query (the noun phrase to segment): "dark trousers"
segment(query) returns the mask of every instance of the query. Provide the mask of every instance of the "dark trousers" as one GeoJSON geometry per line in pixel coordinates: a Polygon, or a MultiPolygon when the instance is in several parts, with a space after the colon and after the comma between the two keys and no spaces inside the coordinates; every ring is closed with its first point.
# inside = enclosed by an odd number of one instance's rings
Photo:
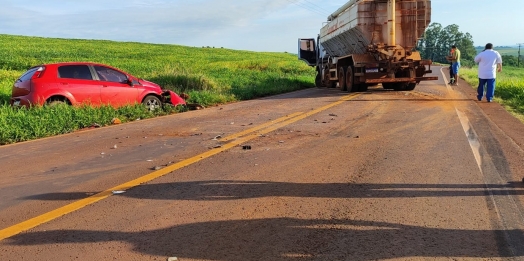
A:
{"type": "Polygon", "coordinates": [[[486,98],[489,102],[490,101],[493,99],[495,90],[495,86],[496,80],[494,79],[480,79],[479,77],[479,85],[477,90],[478,94],[477,97],[479,101],[482,100],[482,99],[484,95],[485,87],[487,87],[486,92],[486,98]]]}

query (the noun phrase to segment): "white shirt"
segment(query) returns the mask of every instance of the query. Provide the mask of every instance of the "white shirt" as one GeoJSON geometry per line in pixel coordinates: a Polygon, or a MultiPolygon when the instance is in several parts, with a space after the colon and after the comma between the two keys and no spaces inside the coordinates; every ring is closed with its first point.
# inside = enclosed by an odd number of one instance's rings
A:
{"type": "Polygon", "coordinates": [[[502,64],[502,60],[501,56],[498,52],[491,49],[487,49],[480,53],[475,57],[474,61],[479,64],[478,71],[478,77],[481,79],[496,79],[497,64],[502,64]]]}

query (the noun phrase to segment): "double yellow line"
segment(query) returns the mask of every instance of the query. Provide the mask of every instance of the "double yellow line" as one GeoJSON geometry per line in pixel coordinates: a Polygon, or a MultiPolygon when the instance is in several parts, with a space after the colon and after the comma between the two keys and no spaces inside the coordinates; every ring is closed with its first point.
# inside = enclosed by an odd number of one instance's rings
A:
{"type": "Polygon", "coordinates": [[[352,94],[343,97],[338,101],[306,113],[298,112],[260,125],[238,133],[233,134],[222,139],[220,141],[225,142],[229,142],[218,148],[213,149],[201,154],[182,161],[146,175],[106,190],[94,195],[51,211],[4,229],[0,230],[0,241],[53,220],[70,213],[92,204],[107,198],[113,195],[113,191],[125,191],[158,178],[195,163],[215,155],[263,135],[328,109],[355,98],[359,94],[352,94]]]}

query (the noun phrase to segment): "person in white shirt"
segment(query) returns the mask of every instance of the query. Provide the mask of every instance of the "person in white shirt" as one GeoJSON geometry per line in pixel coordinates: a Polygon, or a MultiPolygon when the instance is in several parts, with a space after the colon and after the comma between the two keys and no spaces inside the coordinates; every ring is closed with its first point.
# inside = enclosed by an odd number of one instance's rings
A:
{"type": "Polygon", "coordinates": [[[496,79],[496,73],[502,71],[502,60],[501,56],[497,51],[493,50],[493,44],[489,43],[485,45],[485,50],[480,53],[475,57],[474,61],[479,64],[478,69],[479,85],[477,90],[478,94],[477,97],[478,101],[481,101],[484,95],[485,86],[486,88],[487,86],[486,95],[487,102],[492,102],[494,95],[496,79]]]}

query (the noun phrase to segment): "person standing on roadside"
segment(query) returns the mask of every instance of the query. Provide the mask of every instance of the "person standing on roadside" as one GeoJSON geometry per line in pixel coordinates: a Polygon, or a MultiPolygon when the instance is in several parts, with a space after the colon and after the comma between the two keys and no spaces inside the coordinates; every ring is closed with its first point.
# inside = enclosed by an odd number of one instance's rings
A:
{"type": "Polygon", "coordinates": [[[454,81],[449,84],[455,85],[458,85],[458,76],[460,65],[461,52],[460,51],[456,46],[457,45],[452,45],[451,59],[452,65],[451,67],[453,75],[452,79],[454,79],[454,81]]]}
{"type": "Polygon", "coordinates": [[[452,85],[454,82],[455,81],[454,76],[452,65],[453,65],[452,58],[454,54],[454,50],[452,49],[451,49],[449,54],[451,55],[447,56],[446,55],[446,59],[450,62],[449,69],[449,73],[450,81],[447,83],[450,85],[452,85]]]}
{"type": "Polygon", "coordinates": [[[501,56],[497,51],[493,50],[493,44],[489,43],[485,45],[485,50],[480,53],[475,57],[474,61],[479,64],[478,69],[479,85],[477,90],[478,94],[477,97],[478,101],[481,101],[484,95],[485,86],[486,88],[487,86],[486,95],[487,102],[492,102],[494,95],[496,79],[496,73],[502,71],[502,60],[501,56]]]}

